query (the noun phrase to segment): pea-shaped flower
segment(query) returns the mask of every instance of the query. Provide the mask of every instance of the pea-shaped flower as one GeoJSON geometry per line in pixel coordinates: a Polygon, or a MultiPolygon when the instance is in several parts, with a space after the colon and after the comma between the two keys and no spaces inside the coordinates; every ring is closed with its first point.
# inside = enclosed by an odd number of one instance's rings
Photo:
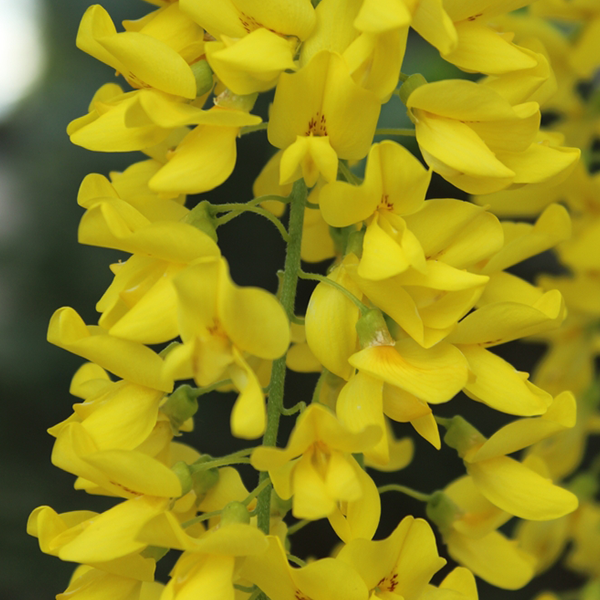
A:
{"type": "MultiPolygon", "coordinates": [[[[251,460],[253,466],[260,470],[268,470],[276,492],[284,499],[293,498],[292,512],[296,518],[318,519],[337,515],[337,502],[353,503],[362,499],[373,500],[370,494],[372,482],[352,456],[353,453],[361,453],[375,445],[381,436],[381,429],[373,424],[358,433],[350,432],[324,405],[312,404],[300,416],[286,448],[282,449],[261,446],[253,452],[251,460]]],[[[369,513],[379,509],[378,495],[375,489],[376,505],[365,509],[362,517],[355,515],[360,520],[370,521],[369,513]]],[[[374,533],[378,519],[378,514],[370,536],[374,533]]],[[[339,532],[336,523],[332,521],[332,525],[339,532]]],[[[348,509],[348,519],[353,520],[348,509]]]]}
{"type": "Polygon", "coordinates": [[[178,297],[180,334],[184,343],[173,350],[166,357],[165,370],[176,379],[194,378],[198,385],[205,386],[230,378],[240,394],[231,414],[231,425],[234,435],[245,438],[256,438],[265,431],[265,412],[263,392],[257,376],[246,360],[245,354],[268,360],[274,360],[284,354],[290,343],[289,323],[283,308],[275,296],[259,288],[240,288],[231,281],[227,264],[224,259],[207,258],[187,268],[172,280],[178,297]]]}

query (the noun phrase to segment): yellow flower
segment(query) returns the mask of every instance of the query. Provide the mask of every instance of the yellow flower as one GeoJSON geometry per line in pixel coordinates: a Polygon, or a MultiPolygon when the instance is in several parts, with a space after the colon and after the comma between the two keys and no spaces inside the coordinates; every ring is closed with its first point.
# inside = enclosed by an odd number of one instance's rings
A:
{"type": "Polygon", "coordinates": [[[335,227],[343,227],[364,221],[368,222],[363,242],[362,254],[357,271],[359,276],[368,279],[386,279],[404,271],[411,266],[421,271],[425,271],[425,255],[417,239],[407,226],[402,217],[418,211],[423,205],[431,175],[409,151],[394,142],[386,141],[372,146],[367,162],[364,182],[359,187],[340,181],[328,183],[321,190],[318,198],[323,217],[328,224],[335,227]]]}
{"type": "Polygon", "coordinates": [[[372,140],[380,110],[380,103],[374,94],[357,86],[350,76],[344,61],[338,54],[324,51],[316,55],[308,64],[295,74],[283,74],[278,84],[268,126],[268,136],[271,144],[284,150],[281,160],[280,184],[290,183],[303,176],[309,188],[315,185],[320,174],[328,181],[336,180],[338,158],[355,160],[363,158],[367,153],[372,140]],[[353,127],[348,127],[349,122],[353,123],[353,127]]]}
{"type": "Polygon", "coordinates": [[[205,43],[207,60],[220,80],[235,93],[243,95],[265,91],[275,86],[282,71],[295,69],[294,54],[299,41],[307,38],[313,28],[315,19],[314,10],[309,0],[269,0],[261,2],[249,2],[245,0],[221,0],[217,6],[209,0],[180,0],[181,9],[204,28],[216,40],[205,43]]]}
{"type": "Polygon", "coordinates": [[[472,194],[484,194],[499,191],[513,184],[540,183],[563,174],[573,167],[581,152],[574,148],[554,147],[549,139],[538,139],[540,112],[537,102],[526,102],[513,106],[490,87],[463,80],[446,80],[420,86],[409,95],[407,106],[415,124],[417,140],[425,160],[431,168],[454,185],[472,194]]]}
{"type": "Polygon", "coordinates": [[[173,279],[179,308],[179,327],[183,343],[171,351],[166,358],[165,369],[174,379],[185,379],[193,377],[200,386],[207,386],[230,377],[240,394],[233,408],[231,418],[232,431],[237,437],[256,438],[265,431],[265,410],[263,393],[257,376],[244,357],[245,353],[267,360],[273,360],[283,355],[289,346],[290,336],[288,319],[279,301],[266,291],[256,288],[240,288],[231,281],[228,267],[224,259],[208,258],[188,267],[173,279]]]}
{"type": "Polygon", "coordinates": [[[120,72],[134,88],[145,88],[150,87],[174,95],[189,99],[196,99],[196,83],[194,75],[188,63],[198,59],[204,52],[202,41],[202,30],[183,14],[176,3],[156,14],[153,19],[146,19],[141,28],[137,28],[118,34],[107,11],[99,5],[91,6],[83,16],[77,36],[77,46],[81,49],[120,72]]]}
{"type": "Polygon", "coordinates": [[[416,600],[421,597],[434,574],[447,563],[444,558],[439,557],[433,532],[426,521],[409,516],[403,519],[390,536],[383,540],[377,541],[358,539],[352,541],[342,548],[336,559],[349,565],[360,575],[371,594],[370,598],[381,600],[401,597],[407,600],[416,600]]]}
{"type": "Polygon", "coordinates": [[[248,556],[242,568],[241,576],[260,587],[272,599],[287,598],[301,600],[367,600],[369,596],[368,590],[356,569],[338,558],[326,558],[314,561],[300,568],[292,568],[286,558],[286,553],[278,537],[269,536],[269,548],[263,555],[248,556]]]}
{"type": "Polygon", "coordinates": [[[311,404],[300,416],[285,449],[261,446],[252,452],[251,463],[256,469],[268,471],[276,491],[281,498],[286,499],[293,497],[292,511],[295,517],[313,519],[333,516],[332,525],[341,536],[346,537],[337,523],[341,523],[338,502],[345,503],[350,531],[353,537],[372,537],[379,521],[379,496],[371,479],[361,468],[351,454],[364,452],[376,444],[382,433],[379,427],[372,425],[360,432],[354,433],[345,428],[328,409],[318,404],[311,404]]]}
{"type": "Polygon", "coordinates": [[[505,589],[519,589],[528,583],[534,576],[535,558],[496,530],[513,516],[498,508],[483,496],[469,476],[464,476],[453,482],[441,492],[436,493],[428,505],[427,513],[438,526],[452,558],[492,585],[505,589]]]}

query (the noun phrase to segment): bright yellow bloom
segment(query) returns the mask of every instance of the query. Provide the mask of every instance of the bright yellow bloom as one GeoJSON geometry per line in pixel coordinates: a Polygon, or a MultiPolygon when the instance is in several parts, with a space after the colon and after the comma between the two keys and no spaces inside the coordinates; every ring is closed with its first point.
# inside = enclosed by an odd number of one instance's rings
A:
{"type": "Polygon", "coordinates": [[[295,69],[294,54],[299,41],[307,38],[315,23],[314,10],[309,0],[267,0],[260,2],[253,0],[222,0],[217,6],[209,0],[180,0],[181,9],[205,29],[215,39],[205,44],[207,60],[220,80],[235,93],[243,95],[265,91],[275,86],[282,71],[295,69]]]}
{"type": "Polygon", "coordinates": [[[402,217],[418,211],[422,207],[431,176],[410,152],[394,142],[386,141],[372,146],[367,162],[364,182],[359,187],[340,181],[328,183],[321,190],[318,197],[320,207],[326,222],[335,227],[344,227],[363,221],[367,223],[362,253],[357,271],[359,276],[368,279],[386,279],[404,271],[411,266],[421,271],[425,271],[425,255],[417,239],[407,226],[402,217]]]}
{"type": "Polygon", "coordinates": [[[162,373],[163,359],[149,348],[139,343],[114,337],[101,327],[95,326],[86,326],[82,319],[72,308],[64,307],[54,312],[49,325],[47,337],[49,342],[97,364],[125,380],[153,389],[169,392],[173,389],[173,380],[162,373]]]}
{"type": "Polygon", "coordinates": [[[336,180],[338,158],[355,160],[363,158],[367,154],[372,140],[380,110],[380,103],[374,94],[357,86],[350,76],[344,61],[338,54],[324,51],[316,55],[309,64],[295,74],[283,74],[277,87],[268,127],[268,136],[271,144],[284,150],[281,161],[280,174],[280,183],[285,184],[303,177],[309,187],[314,186],[320,174],[328,181],[336,180]],[[353,127],[348,127],[349,122],[353,123],[353,127]]]}
{"type": "Polygon", "coordinates": [[[502,428],[487,440],[470,425],[464,429],[457,417],[444,438],[449,445],[456,448],[463,459],[468,472],[477,488],[490,502],[509,513],[529,520],[548,520],[557,518],[574,511],[578,504],[577,497],[570,492],[553,484],[551,480],[539,473],[537,469],[543,469],[543,460],[529,461],[530,466],[508,457],[507,455],[548,437],[559,431],[573,427],[575,423],[575,400],[568,391],[556,397],[544,415],[514,422],[502,428]]]}
{"type": "Polygon", "coordinates": [[[449,499],[455,512],[447,523],[439,522],[439,527],[450,556],[460,564],[466,566],[475,574],[491,584],[504,589],[519,589],[528,583],[534,576],[535,559],[512,541],[496,530],[513,516],[498,508],[486,499],[477,488],[471,477],[465,476],[451,483],[443,492],[444,497],[449,499]]]}
{"type": "Polygon", "coordinates": [[[407,101],[407,106],[415,124],[417,140],[425,160],[433,170],[461,189],[473,194],[484,194],[501,190],[513,184],[540,183],[563,174],[573,167],[581,152],[574,148],[553,147],[549,139],[538,139],[540,112],[537,102],[527,102],[513,106],[490,87],[463,80],[446,80],[421,86],[411,93],[407,101]]]}
{"type": "Polygon", "coordinates": [[[194,75],[188,63],[195,61],[204,53],[202,41],[202,30],[180,11],[176,3],[144,20],[141,27],[131,21],[129,30],[123,33],[117,33],[113,23],[106,10],[99,5],[91,6],[83,16],[77,36],[77,46],[122,74],[134,88],[153,88],[174,95],[189,99],[196,99],[196,83],[194,75]]]}
{"type": "Polygon", "coordinates": [[[280,539],[269,535],[269,548],[264,554],[248,557],[244,563],[241,574],[244,578],[257,585],[272,599],[323,600],[367,600],[369,596],[368,590],[356,569],[338,558],[326,558],[314,561],[301,568],[292,568],[287,561],[280,539]]]}
{"type": "Polygon", "coordinates": [[[421,597],[434,574],[447,563],[444,558],[439,557],[433,532],[426,521],[409,516],[403,519],[390,536],[383,540],[377,541],[358,539],[352,541],[342,548],[337,557],[339,561],[346,563],[359,573],[370,593],[371,600],[390,600],[399,597],[409,600],[416,600],[421,597]]]}
{"type": "Polygon", "coordinates": [[[283,355],[289,346],[290,336],[288,319],[280,303],[275,297],[264,290],[256,288],[240,288],[232,282],[226,262],[222,259],[206,259],[186,268],[173,279],[179,308],[179,326],[183,343],[171,351],[166,358],[165,369],[168,374],[176,379],[194,378],[198,385],[205,386],[230,378],[240,394],[232,410],[231,423],[233,435],[245,438],[256,438],[265,431],[265,411],[263,394],[259,380],[245,358],[245,353],[267,360],[273,360],[283,355]]]}
{"type": "Polygon", "coordinates": [[[379,496],[371,479],[360,467],[351,454],[364,452],[376,444],[382,433],[380,428],[372,425],[357,433],[352,432],[344,427],[328,409],[318,404],[311,404],[300,416],[285,449],[273,448],[262,446],[253,451],[251,463],[256,469],[268,471],[276,491],[281,498],[286,499],[293,497],[292,513],[298,518],[316,519],[333,516],[332,524],[340,536],[346,537],[336,524],[340,519],[338,502],[346,503],[348,522],[353,537],[372,537],[379,521],[379,496]]]}

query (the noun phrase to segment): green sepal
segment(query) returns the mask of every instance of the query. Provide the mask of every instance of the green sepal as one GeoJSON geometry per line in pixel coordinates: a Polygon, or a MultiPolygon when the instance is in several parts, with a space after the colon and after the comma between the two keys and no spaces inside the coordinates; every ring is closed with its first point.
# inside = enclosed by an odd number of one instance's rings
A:
{"type": "Polygon", "coordinates": [[[144,558],[148,558],[153,560],[157,562],[167,554],[171,549],[158,546],[148,546],[139,554],[144,558]]]}
{"type": "Polygon", "coordinates": [[[406,105],[408,98],[413,91],[419,87],[428,83],[423,75],[418,73],[409,76],[399,89],[398,94],[401,101],[406,105]]]}
{"type": "Polygon", "coordinates": [[[229,524],[239,523],[248,524],[250,523],[250,515],[246,506],[242,503],[238,501],[232,501],[223,508],[221,515],[221,525],[225,526],[229,524]]]}
{"type": "Polygon", "coordinates": [[[486,440],[484,436],[473,426],[460,416],[456,416],[448,420],[449,424],[447,427],[447,431],[444,437],[444,442],[449,446],[456,450],[461,458],[474,446],[483,444],[486,440]]]}
{"type": "Polygon", "coordinates": [[[210,455],[206,454],[200,457],[197,461],[190,466],[192,481],[192,487],[200,503],[203,500],[207,492],[218,483],[220,476],[218,468],[206,469],[200,468],[203,464],[213,459],[210,455]]]}
{"type": "Polygon", "coordinates": [[[426,506],[426,515],[438,528],[442,534],[451,528],[452,524],[460,515],[462,511],[447,494],[441,491],[437,491],[432,494],[426,506]]]}
{"type": "Polygon", "coordinates": [[[286,500],[282,499],[272,488],[271,492],[271,496],[270,511],[271,517],[279,517],[283,518],[291,510],[293,502],[293,496],[286,500]]]}
{"type": "Polygon", "coordinates": [[[361,349],[377,345],[394,345],[395,342],[390,334],[383,314],[379,309],[373,308],[360,317],[355,325],[361,349]]]}
{"type": "Polygon", "coordinates": [[[189,466],[183,461],[179,461],[174,464],[171,470],[176,474],[180,481],[182,489],[182,496],[188,493],[192,489],[193,485],[193,481],[189,466]]]}
{"type": "Polygon", "coordinates": [[[213,76],[213,72],[209,64],[204,58],[191,64],[190,67],[194,75],[196,82],[196,89],[197,97],[200,97],[209,92],[212,88],[214,84],[213,76]]]}
{"type": "Polygon", "coordinates": [[[258,97],[258,93],[255,93],[247,95],[242,95],[234,94],[231,90],[227,89],[215,98],[215,105],[224,108],[247,112],[251,112],[258,97]]]}
{"type": "Polygon", "coordinates": [[[211,209],[212,207],[209,201],[202,201],[197,205],[187,214],[183,220],[184,222],[193,226],[200,230],[209,236],[213,241],[218,242],[217,231],[216,233],[217,225],[216,219],[214,216],[211,209]]]}
{"type": "Polygon", "coordinates": [[[198,401],[190,385],[184,385],[177,388],[167,399],[160,409],[162,413],[166,415],[169,419],[174,432],[178,434],[181,427],[185,422],[197,412],[198,408],[198,401]]]}

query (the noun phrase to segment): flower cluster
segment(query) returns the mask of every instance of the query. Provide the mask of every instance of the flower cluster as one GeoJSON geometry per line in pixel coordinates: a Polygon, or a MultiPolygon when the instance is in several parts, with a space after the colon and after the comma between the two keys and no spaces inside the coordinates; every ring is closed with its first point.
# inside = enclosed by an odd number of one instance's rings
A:
{"type": "Polygon", "coordinates": [[[79,564],[61,599],[270,600],[433,600],[447,598],[478,600],[475,576],[501,589],[518,589],[555,563],[568,541],[573,542],[566,565],[588,577],[597,591],[600,508],[595,500],[598,463],[579,473],[588,436],[600,432],[600,386],[594,382],[594,359],[599,352],[600,190],[594,142],[600,135],[598,71],[600,9],[583,1],[439,0],[151,0],[157,8],[138,21],[125,21],[120,33],[102,6],[91,6],[82,17],[76,46],[116,70],[120,83],[107,83],[94,94],[88,114],[74,120],[66,129],[73,143],[100,152],[142,152],[148,157],[117,173],[87,175],[79,190],[80,243],[123,251],[129,257],[111,266],[114,279],[97,303],[98,325],[86,325],[74,308],[62,307],[50,318],[48,341],[87,360],[75,374],[70,393],[81,399],[68,419],[51,428],[54,465],[76,476],[75,488],[118,499],[102,514],[84,510],[60,514],[46,505],[33,510],[27,527],[42,551],[79,564]],[[235,285],[218,241],[218,229],[245,212],[257,213],[274,224],[288,246],[277,293],[235,285]],[[230,422],[232,436],[263,443],[215,458],[176,439],[193,428],[200,397],[213,392],[236,391],[230,422]],[[418,458],[410,433],[438,449],[444,444],[458,453],[465,475],[426,494],[396,483],[379,486],[372,469],[396,473],[418,458]],[[237,137],[264,130],[275,152],[254,183],[254,199],[220,205],[185,197],[214,189],[228,179],[237,164],[237,137]],[[447,62],[476,77],[427,82],[422,75],[402,73],[403,59],[413,53],[411,28],[447,62]],[[293,534],[308,523],[326,518],[341,544],[329,557],[306,561],[294,555],[293,534]],[[518,417],[486,437],[461,416],[444,417],[460,392],[489,412],[518,417]],[[503,356],[502,344],[534,336],[550,347],[531,379],[503,356]],[[424,502],[422,516],[395,515],[393,532],[381,536],[382,492],[402,492],[424,502]],[[312,399],[284,407],[285,370],[318,374],[312,399]],[[528,280],[518,275],[520,264],[553,249],[569,273],[528,280]],[[168,552],[178,553],[168,583],[154,581],[155,564],[168,552]],[[296,289],[299,278],[317,281],[306,309],[297,314],[296,289]],[[435,198],[434,174],[474,199],[435,198]],[[267,124],[252,111],[260,93],[273,93],[267,124]],[[401,102],[410,128],[382,127],[401,102]],[[278,439],[279,419],[298,415],[287,444],[278,439]],[[423,161],[392,138],[413,136],[423,161]],[[234,465],[253,466],[256,480],[243,480],[234,465]],[[436,578],[446,554],[460,565],[436,578]],[[327,260],[327,272],[305,272],[301,266],[327,260]],[[551,128],[542,127],[542,110],[556,117],[551,128]],[[431,523],[445,546],[438,549],[431,523]]]}

